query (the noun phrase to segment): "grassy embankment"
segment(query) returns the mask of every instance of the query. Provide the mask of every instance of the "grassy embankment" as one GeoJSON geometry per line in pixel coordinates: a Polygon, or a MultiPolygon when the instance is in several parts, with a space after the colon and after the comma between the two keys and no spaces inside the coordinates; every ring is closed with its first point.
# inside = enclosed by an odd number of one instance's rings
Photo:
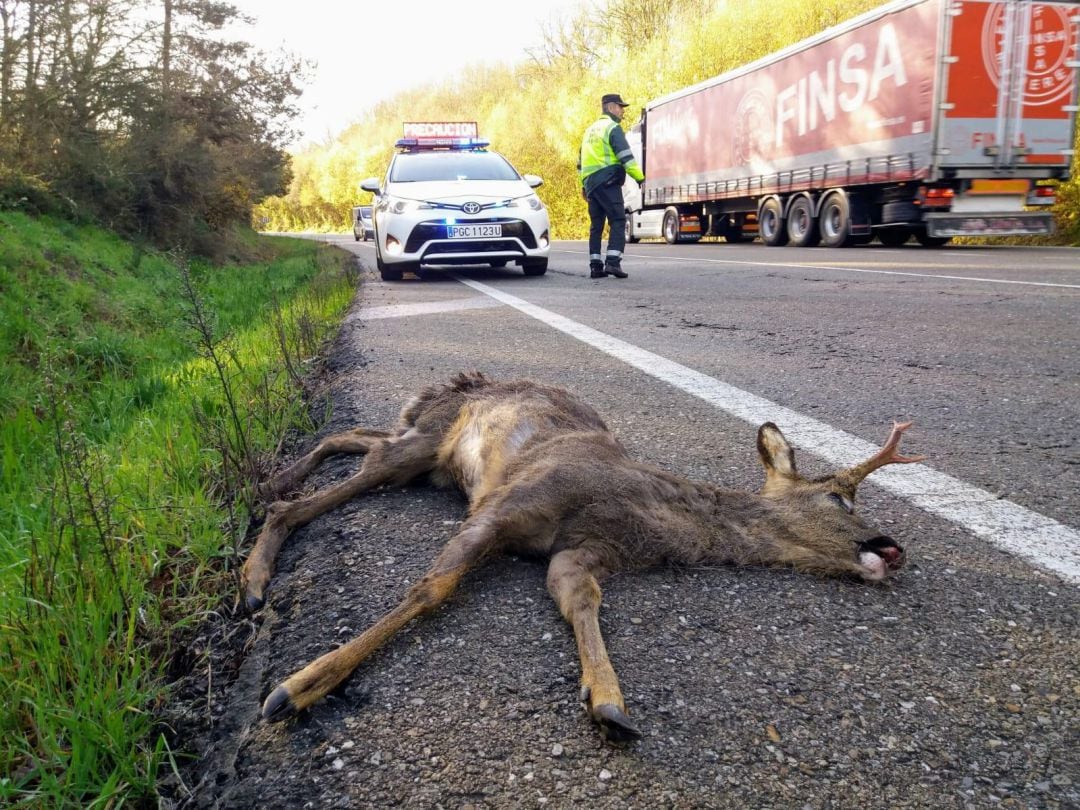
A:
{"type": "Polygon", "coordinates": [[[0,806],[107,807],[153,799],[156,781],[172,754],[153,712],[164,696],[163,667],[186,626],[198,624],[200,613],[234,587],[238,543],[246,526],[252,480],[287,429],[305,421],[300,374],[339,322],[357,284],[351,259],[333,248],[296,240],[249,240],[245,262],[219,267],[141,250],[109,233],[89,226],[0,212],[0,556],[0,806]]]}

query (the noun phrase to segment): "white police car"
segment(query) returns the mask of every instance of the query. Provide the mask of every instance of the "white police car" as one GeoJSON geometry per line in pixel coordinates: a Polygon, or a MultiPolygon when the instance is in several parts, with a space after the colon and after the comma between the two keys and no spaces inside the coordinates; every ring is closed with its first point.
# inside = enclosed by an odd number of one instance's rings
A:
{"type": "Polygon", "coordinates": [[[486,149],[488,143],[476,138],[476,123],[438,123],[405,124],[405,138],[399,141],[383,183],[374,177],[364,181],[360,188],[374,193],[374,217],[377,266],[384,280],[400,280],[406,271],[419,272],[421,265],[487,265],[501,268],[512,262],[521,266],[526,275],[539,276],[547,271],[551,224],[546,209],[533,190],[543,183],[540,177],[519,174],[504,156],[486,149]]]}

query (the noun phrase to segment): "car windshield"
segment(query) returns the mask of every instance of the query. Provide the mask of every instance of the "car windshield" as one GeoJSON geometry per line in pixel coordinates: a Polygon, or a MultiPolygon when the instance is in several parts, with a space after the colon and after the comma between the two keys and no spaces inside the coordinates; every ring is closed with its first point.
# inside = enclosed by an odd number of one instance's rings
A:
{"type": "Polygon", "coordinates": [[[484,152],[434,152],[430,153],[405,153],[396,156],[390,178],[390,182],[447,181],[480,180],[510,181],[520,179],[519,175],[500,154],[484,152]]]}

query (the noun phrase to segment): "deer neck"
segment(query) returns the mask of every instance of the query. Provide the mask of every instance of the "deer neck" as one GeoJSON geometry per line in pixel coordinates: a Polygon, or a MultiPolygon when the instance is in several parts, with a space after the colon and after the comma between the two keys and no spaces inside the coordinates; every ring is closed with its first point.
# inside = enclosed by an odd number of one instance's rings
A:
{"type": "Polygon", "coordinates": [[[691,555],[700,554],[699,559],[684,562],[745,565],[770,565],[782,562],[787,548],[797,542],[797,534],[784,510],[775,502],[754,493],[725,489],[706,483],[699,483],[697,487],[702,496],[702,508],[697,515],[704,541],[699,548],[691,550],[691,555]]]}

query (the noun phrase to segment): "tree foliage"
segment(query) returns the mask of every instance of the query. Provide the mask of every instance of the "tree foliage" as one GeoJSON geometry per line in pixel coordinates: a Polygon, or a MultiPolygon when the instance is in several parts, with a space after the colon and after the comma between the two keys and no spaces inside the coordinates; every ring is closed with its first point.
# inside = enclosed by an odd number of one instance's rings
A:
{"type": "Polygon", "coordinates": [[[232,224],[248,222],[250,207],[268,195],[284,191],[288,183],[288,157],[281,147],[292,134],[287,128],[299,90],[294,79],[301,66],[287,56],[268,56],[226,35],[228,28],[243,20],[234,6],[213,0],[63,0],[0,0],[0,159],[6,170],[0,174],[0,202],[29,205],[29,199],[10,192],[10,187],[35,181],[52,191],[50,208],[151,238],[159,243],[199,250],[210,246],[209,236],[232,224]]]}
{"type": "MultiPolygon", "coordinates": [[[[349,227],[350,207],[368,202],[370,195],[358,189],[362,179],[384,173],[394,141],[400,137],[403,120],[477,120],[481,133],[521,171],[542,175],[546,184],[538,191],[550,211],[555,238],[581,238],[587,231],[587,218],[575,172],[581,133],[599,114],[599,99],[605,92],[618,92],[632,103],[625,125],[630,126],[644,102],[752,61],[879,5],[881,0],[822,0],[816,3],[782,0],[766,3],[743,0],[598,0],[592,5],[551,17],[539,32],[538,41],[519,66],[472,68],[454,80],[412,89],[376,106],[331,142],[308,148],[295,156],[293,181],[286,195],[270,198],[256,208],[259,221],[272,230],[341,230],[349,227]]],[[[1057,208],[1063,234],[1071,226],[1073,240],[1080,239],[1080,226],[1062,202],[1057,208]]],[[[1062,187],[1061,197],[1075,201],[1079,193],[1076,181],[1062,187]]]]}

